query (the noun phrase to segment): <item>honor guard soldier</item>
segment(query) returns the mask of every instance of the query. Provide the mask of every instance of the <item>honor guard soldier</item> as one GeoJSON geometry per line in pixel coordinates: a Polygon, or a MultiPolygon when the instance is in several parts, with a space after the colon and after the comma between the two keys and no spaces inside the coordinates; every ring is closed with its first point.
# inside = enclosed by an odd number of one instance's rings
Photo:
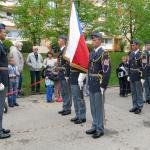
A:
{"type": "Polygon", "coordinates": [[[89,66],[88,76],[89,82],[90,103],[92,117],[93,119],[92,127],[91,129],[86,131],[86,134],[92,134],[93,139],[94,138],[98,138],[104,135],[104,122],[105,118],[104,107],[104,102],[105,100],[104,93],[108,85],[111,72],[110,59],[108,53],[104,51],[104,50],[101,45],[102,41],[102,35],[99,33],[94,33],[91,35],[92,43],[93,47],[94,45],[94,50],[92,51],[90,55],[89,66]]]}
{"type": "Polygon", "coordinates": [[[0,139],[9,138],[10,136],[10,130],[5,130],[2,126],[3,116],[4,104],[5,100],[8,87],[8,65],[7,52],[2,42],[4,40],[5,40],[6,35],[5,32],[5,26],[4,24],[0,24],[0,139]]]}
{"type": "Polygon", "coordinates": [[[80,73],[80,71],[72,67],[71,66],[70,75],[70,80],[71,88],[72,98],[74,103],[75,113],[76,116],[70,120],[72,121],[70,122],[74,122],[75,124],[79,124],[87,122],[86,121],[86,109],[83,93],[83,86],[81,87],[79,86],[78,81],[80,73]]]}
{"type": "Polygon", "coordinates": [[[69,64],[63,57],[64,52],[66,45],[67,37],[63,35],[59,37],[58,42],[61,51],[58,57],[58,66],[59,74],[60,88],[61,94],[63,101],[63,109],[57,113],[64,115],[68,115],[71,114],[71,107],[72,103],[71,98],[69,91],[69,80],[68,80],[70,68],[69,64]]]}
{"type": "Polygon", "coordinates": [[[141,81],[142,75],[142,58],[141,60],[142,53],[139,48],[140,48],[140,44],[139,41],[135,40],[133,40],[132,43],[132,51],[129,56],[129,66],[128,70],[129,72],[129,76],[131,87],[132,98],[133,106],[131,110],[129,111],[131,112],[135,112],[133,113],[137,114],[141,113],[141,111],[143,107],[143,100],[142,85],[141,81]]]}
{"type": "Polygon", "coordinates": [[[147,41],[145,47],[146,48],[144,52],[143,53],[142,58],[142,62],[143,76],[144,81],[145,79],[144,83],[145,95],[146,103],[150,104],[150,41],[147,41]]]}

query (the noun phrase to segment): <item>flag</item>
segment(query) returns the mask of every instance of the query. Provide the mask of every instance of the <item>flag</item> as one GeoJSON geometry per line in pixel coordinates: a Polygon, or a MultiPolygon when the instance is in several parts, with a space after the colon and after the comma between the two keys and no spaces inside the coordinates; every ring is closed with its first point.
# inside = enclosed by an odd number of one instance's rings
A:
{"type": "Polygon", "coordinates": [[[78,15],[75,4],[75,2],[72,2],[72,6],[70,18],[69,36],[68,43],[64,56],[65,58],[69,60],[72,67],[76,68],[85,72],[87,72],[88,69],[89,55],[88,47],[87,47],[84,35],[82,31],[81,25],[79,20],[78,15]]]}

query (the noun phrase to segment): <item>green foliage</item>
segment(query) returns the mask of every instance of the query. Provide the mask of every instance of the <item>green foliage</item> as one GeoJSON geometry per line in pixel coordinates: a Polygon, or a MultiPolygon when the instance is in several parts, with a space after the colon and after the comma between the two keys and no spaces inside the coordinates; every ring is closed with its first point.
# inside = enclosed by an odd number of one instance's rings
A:
{"type": "Polygon", "coordinates": [[[23,41],[22,44],[23,42],[22,52],[24,53],[28,53],[32,52],[32,48],[33,44],[29,41],[23,41]]]}
{"type": "Polygon", "coordinates": [[[126,46],[126,42],[122,40],[121,42],[120,40],[120,51],[123,52],[124,52],[125,46],[126,46]]]}
{"type": "Polygon", "coordinates": [[[19,4],[18,6],[14,12],[14,20],[18,28],[21,29],[23,37],[28,38],[31,40],[33,44],[40,44],[41,40],[44,36],[44,34],[46,31],[46,22],[48,21],[50,14],[50,10],[48,4],[48,0],[19,0],[19,4]]]}
{"type": "MultiPolygon", "coordinates": [[[[68,34],[69,24],[69,20],[71,5],[71,1],[69,0],[64,1],[60,0],[19,0],[19,4],[15,11],[14,12],[14,20],[18,28],[21,29],[23,37],[28,38],[33,42],[31,43],[36,43],[40,44],[41,39],[43,38],[56,37],[56,38],[61,34],[68,34]]],[[[76,0],[76,5],[79,12],[79,16],[84,30],[87,35],[90,31],[91,32],[99,27],[99,23],[98,19],[100,16],[99,12],[100,8],[100,7],[96,6],[89,0],[78,0],[77,2],[76,0]]]]}
{"type": "Polygon", "coordinates": [[[150,29],[149,31],[150,25],[150,2],[146,0],[109,0],[104,8],[102,9],[102,13],[104,13],[106,18],[105,22],[102,23],[103,31],[105,31],[107,33],[114,35],[121,35],[125,37],[130,43],[132,39],[138,39],[144,42],[144,41],[148,39],[150,35],[150,29]]]}
{"type": "Polygon", "coordinates": [[[13,45],[12,41],[8,40],[4,40],[3,43],[8,52],[10,51],[10,47],[13,45]]]}

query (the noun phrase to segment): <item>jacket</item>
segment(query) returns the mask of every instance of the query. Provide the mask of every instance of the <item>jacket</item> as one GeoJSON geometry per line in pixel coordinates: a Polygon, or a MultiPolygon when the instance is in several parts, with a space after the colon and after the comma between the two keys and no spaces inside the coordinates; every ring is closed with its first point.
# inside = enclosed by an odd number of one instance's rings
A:
{"type": "Polygon", "coordinates": [[[29,66],[31,71],[41,71],[41,70],[43,66],[43,59],[41,55],[41,54],[38,53],[37,57],[38,56],[37,60],[34,53],[35,52],[33,52],[29,54],[26,61],[27,65],[29,66]]]}

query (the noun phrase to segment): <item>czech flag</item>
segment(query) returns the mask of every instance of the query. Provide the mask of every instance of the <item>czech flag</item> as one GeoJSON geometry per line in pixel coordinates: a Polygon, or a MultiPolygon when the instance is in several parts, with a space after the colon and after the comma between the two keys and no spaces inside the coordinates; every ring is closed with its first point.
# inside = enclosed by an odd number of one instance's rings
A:
{"type": "Polygon", "coordinates": [[[64,54],[64,58],[65,58],[70,61],[71,66],[77,69],[81,70],[85,72],[87,72],[88,68],[89,58],[89,51],[87,46],[86,43],[84,35],[82,31],[81,25],[79,20],[78,15],[75,4],[74,0],[72,3],[72,6],[70,20],[69,35],[68,44],[66,50],[64,54]]]}

